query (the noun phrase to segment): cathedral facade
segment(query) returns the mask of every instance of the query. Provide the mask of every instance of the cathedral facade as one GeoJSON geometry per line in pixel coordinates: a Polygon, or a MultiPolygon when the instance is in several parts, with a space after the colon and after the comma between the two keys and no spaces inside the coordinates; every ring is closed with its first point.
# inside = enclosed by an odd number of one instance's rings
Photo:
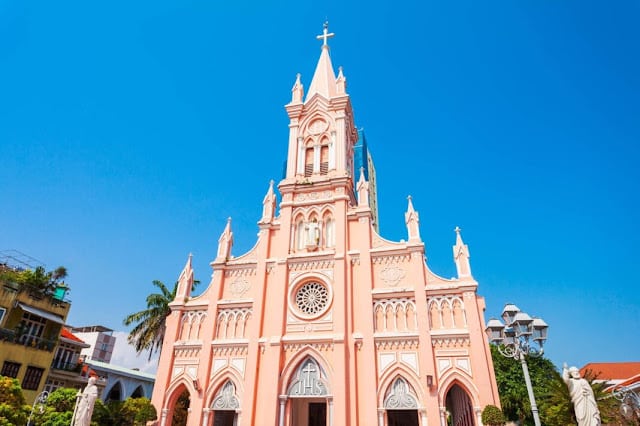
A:
{"type": "Polygon", "coordinates": [[[406,241],[388,241],[379,235],[372,159],[358,135],[342,69],[335,75],[326,41],[330,36],[325,24],[319,61],[306,95],[299,75],[292,89],[292,101],[285,107],[290,120],[286,174],[277,187],[281,199],[278,207],[273,181],[264,198],[257,243],[248,253],[232,257],[233,236],[230,219],[219,240],[211,282],[202,295],[191,297],[193,274],[190,257],[179,279],[177,294],[168,317],[152,401],[159,413],[159,426],[177,424],[174,414],[188,398],[187,426],[348,426],[364,425],[393,426],[464,426],[481,425],[480,413],[487,404],[500,405],[490,352],[484,332],[484,301],[477,293],[477,284],[471,273],[468,249],[457,230],[453,252],[458,278],[447,280],[436,275],[426,266],[425,247],[419,233],[419,216],[409,199],[405,219],[408,235],[406,241]]]}

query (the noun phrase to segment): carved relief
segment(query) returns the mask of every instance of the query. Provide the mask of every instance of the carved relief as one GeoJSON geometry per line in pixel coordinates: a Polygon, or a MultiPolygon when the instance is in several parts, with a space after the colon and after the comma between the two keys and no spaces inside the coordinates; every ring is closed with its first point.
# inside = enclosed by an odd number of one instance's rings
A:
{"type": "Polygon", "coordinates": [[[417,400],[407,382],[402,377],[398,377],[391,386],[384,401],[384,409],[417,409],[418,407],[417,400]]]}
{"type": "Polygon", "coordinates": [[[297,397],[302,396],[321,396],[328,395],[327,387],[320,366],[311,358],[307,358],[299,367],[291,384],[288,390],[288,395],[297,397]]]}
{"type": "Polygon", "coordinates": [[[388,266],[383,269],[380,273],[380,277],[383,282],[388,286],[392,287],[397,286],[400,281],[406,276],[406,272],[403,269],[396,266],[388,266]]]}
{"type": "Polygon", "coordinates": [[[328,122],[323,119],[319,118],[314,120],[308,125],[307,129],[310,135],[318,135],[326,131],[328,127],[328,122]]]}
{"type": "Polygon", "coordinates": [[[249,281],[243,278],[238,278],[230,284],[230,291],[232,295],[239,298],[245,294],[251,287],[249,281]]]}
{"type": "Polygon", "coordinates": [[[231,381],[227,381],[218,392],[215,397],[212,406],[212,410],[234,410],[239,409],[240,406],[239,401],[236,395],[235,385],[231,381]]]}

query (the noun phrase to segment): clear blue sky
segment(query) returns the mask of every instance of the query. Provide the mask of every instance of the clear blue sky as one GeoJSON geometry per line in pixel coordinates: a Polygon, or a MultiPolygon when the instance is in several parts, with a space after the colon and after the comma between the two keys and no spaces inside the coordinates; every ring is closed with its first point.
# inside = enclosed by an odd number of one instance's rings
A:
{"type": "Polygon", "coordinates": [[[262,200],[270,179],[279,180],[287,148],[288,120],[284,111],[297,71],[308,88],[320,51],[316,38],[326,17],[337,36],[330,41],[333,66],[343,65],[358,127],[364,127],[377,166],[382,236],[395,241],[406,237],[404,214],[407,194],[412,194],[432,271],[449,278],[455,274],[451,248],[457,224],[470,248],[473,273],[487,302],[487,318],[499,315],[505,302],[512,302],[551,325],[547,354],[556,364],[639,360],[640,296],[638,277],[640,222],[638,154],[640,135],[640,4],[636,1],[531,1],[347,2],[119,1],[32,2],[0,1],[0,250],[17,249],[44,262],[48,268],[67,266],[73,304],[68,323],[79,325],[99,323],[121,331],[124,316],[143,307],[153,279],[174,283],[191,251],[195,257],[196,277],[207,284],[219,236],[229,215],[233,217],[236,256],[254,245],[262,200]]]}

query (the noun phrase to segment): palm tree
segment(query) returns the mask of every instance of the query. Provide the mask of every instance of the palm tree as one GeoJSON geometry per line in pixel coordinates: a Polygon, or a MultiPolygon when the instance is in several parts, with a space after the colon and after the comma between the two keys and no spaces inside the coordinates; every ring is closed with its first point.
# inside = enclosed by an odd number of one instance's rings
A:
{"type": "Polygon", "coordinates": [[[174,300],[179,282],[176,282],[171,291],[166,287],[164,283],[158,280],[154,280],[152,284],[159,288],[160,293],[154,293],[147,296],[147,308],[141,311],[128,315],[124,320],[124,325],[128,326],[135,324],[134,328],[130,331],[127,341],[134,346],[138,355],[147,349],[149,352],[149,358],[162,347],[165,331],[165,321],[170,312],[169,303],[174,300]]]}
{"type": "MultiPolygon", "coordinates": [[[[134,345],[136,352],[139,354],[146,350],[149,350],[149,359],[161,348],[166,330],[165,321],[171,311],[169,305],[175,298],[179,282],[175,283],[172,290],[169,290],[164,283],[158,280],[153,280],[152,284],[159,288],[160,293],[153,293],[147,296],[147,308],[141,311],[129,315],[123,320],[124,325],[129,326],[135,324],[134,328],[130,332],[127,339],[130,344],[134,345]]],[[[201,282],[194,279],[191,291],[201,282]]]]}

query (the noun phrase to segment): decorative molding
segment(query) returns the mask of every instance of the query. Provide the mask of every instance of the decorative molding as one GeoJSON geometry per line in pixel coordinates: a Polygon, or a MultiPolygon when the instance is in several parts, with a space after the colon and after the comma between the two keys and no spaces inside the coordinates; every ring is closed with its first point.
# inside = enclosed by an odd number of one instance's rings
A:
{"type": "Polygon", "coordinates": [[[243,265],[241,266],[227,266],[225,269],[225,277],[240,277],[251,276],[256,275],[256,271],[257,269],[256,265],[248,266],[243,265]]]}
{"type": "Polygon", "coordinates": [[[400,362],[410,367],[419,377],[418,362],[417,353],[415,352],[403,352],[401,353],[400,354],[400,362]]]}
{"type": "Polygon", "coordinates": [[[419,347],[419,340],[418,336],[413,335],[411,336],[383,336],[374,337],[377,350],[385,350],[410,349],[417,350],[419,347]]]}
{"type": "Polygon", "coordinates": [[[372,255],[373,264],[386,264],[384,265],[392,264],[396,264],[406,262],[410,260],[410,253],[404,253],[400,254],[387,255],[389,254],[372,255]]]}
{"type": "Polygon", "coordinates": [[[199,357],[200,352],[201,348],[201,345],[187,345],[183,346],[174,347],[174,354],[175,358],[195,358],[199,357]]]}
{"type": "Polygon", "coordinates": [[[470,345],[470,341],[469,336],[464,336],[456,337],[452,336],[440,337],[436,337],[432,336],[432,346],[436,348],[458,348],[467,347],[470,345]]]}
{"type": "Polygon", "coordinates": [[[393,353],[379,353],[379,371],[378,373],[380,377],[384,371],[390,366],[394,363],[396,362],[396,353],[392,352],[393,353]]]}
{"type": "Polygon", "coordinates": [[[322,192],[297,193],[294,197],[294,201],[314,201],[323,200],[325,201],[330,199],[332,195],[331,191],[320,191],[322,192]]]}
{"type": "Polygon", "coordinates": [[[212,344],[212,352],[214,356],[222,356],[235,355],[233,356],[242,355],[248,355],[248,344],[220,344],[219,342],[213,341],[212,344]]]}
{"type": "Polygon", "coordinates": [[[316,350],[322,352],[333,351],[334,347],[334,341],[320,341],[318,342],[292,342],[283,344],[283,348],[285,352],[297,352],[306,347],[311,347],[316,350]]]}
{"type": "Polygon", "coordinates": [[[288,265],[289,270],[295,271],[308,270],[313,270],[332,269],[335,263],[334,259],[322,259],[318,260],[312,260],[294,261],[290,261],[288,265]]]}

